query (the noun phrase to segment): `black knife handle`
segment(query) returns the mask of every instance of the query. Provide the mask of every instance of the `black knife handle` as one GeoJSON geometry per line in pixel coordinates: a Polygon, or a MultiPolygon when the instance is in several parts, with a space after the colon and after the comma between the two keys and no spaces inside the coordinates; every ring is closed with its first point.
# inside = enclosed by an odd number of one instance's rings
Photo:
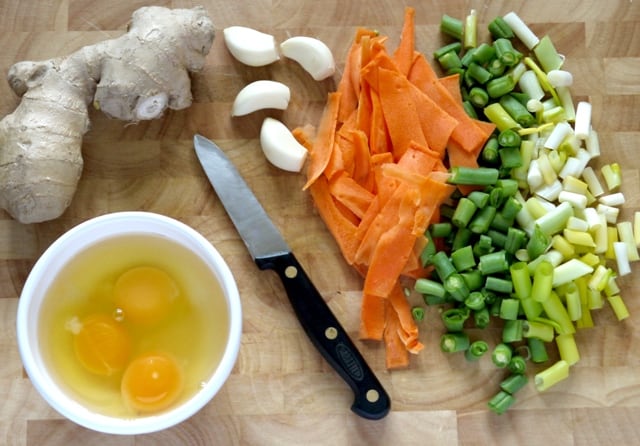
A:
{"type": "Polygon", "coordinates": [[[281,279],[289,299],[302,326],[312,342],[321,354],[353,390],[355,397],[351,410],[362,417],[369,419],[381,419],[390,411],[390,398],[341,325],[292,253],[285,253],[269,257],[256,259],[256,263],[260,269],[271,269],[276,271],[281,279]]]}

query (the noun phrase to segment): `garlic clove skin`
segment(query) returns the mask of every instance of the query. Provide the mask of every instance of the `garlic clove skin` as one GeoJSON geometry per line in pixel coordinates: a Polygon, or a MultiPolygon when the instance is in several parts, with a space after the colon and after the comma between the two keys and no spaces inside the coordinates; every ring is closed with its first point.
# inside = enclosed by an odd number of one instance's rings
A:
{"type": "Polygon", "coordinates": [[[280,50],[282,55],[299,63],[315,80],[319,81],[327,78],[334,74],[335,70],[335,61],[332,53],[328,46],[318,39],[304,36],[296,36],[288,39],[280,44],[280,50]]]}
{"type": "Polygon", "coordinates": [[[240,26],[231,26],[223,30],[224,41],[228,49],[236,59],[246,65],[256,67],[268,65],[280,59],[277,45],[274,36],[256,30],[251,28],[240,26]]]}
{"type": "Polygon", "coordinates": [[[242,116],[261,109],[279,109],[283,110],[287,108],[290,98],[290,91],[289,87],[279,82],[268,80],[259,80],[246,85],[237,95],[232,106],[231,116],[242,116]]]}
{"type": "Polygon", "coordinates": [[[306,159],[308,152],[306,148],[298,142],[286,126],[278,120],[270,117],[266,117],[263,122],[260,134],[260,141],[263,152],[268,161],[275,166],[281,169],[292,172],[300,172],[306,159]]]}

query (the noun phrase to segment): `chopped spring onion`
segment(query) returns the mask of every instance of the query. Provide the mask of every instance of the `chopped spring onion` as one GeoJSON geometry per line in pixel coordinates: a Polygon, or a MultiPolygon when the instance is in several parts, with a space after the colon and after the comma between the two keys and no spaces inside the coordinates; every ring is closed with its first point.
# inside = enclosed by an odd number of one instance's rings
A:
{"type": "Polygon", "coordinates": [[[591,127],[591,111],[592,107],[590,103],[584,101],[580,101],[577,106],[574,126],[574,130],[577,137],[581,139],[587,139],[589,135],[591,127]]]}
{"type": "Polygon", "coordinates": [[[531,50],[538,45],[539,39],[516,13],[512,11],[503,16],[503,20],[509,25],[513,32],[526,47],[531,50]]]}
{"type": "Polygon", "coordinates": [[[567,362],[570,366],[573,365],[579,361],[580,357],[575,339],[573,334],[569,333],[565,334],[559,334],[556,338],[556,342],[561,360],[567,362]]]}
{"type": "Polygon", "coordinates": [[[569,374],[569,364],[563,360],[559,360],[551,366],[535,375],[534,380],[535,387],[539,391],[544,391],[561,381],[567,378],[569,374]]]}
{"type": "Polygon", "coordinates": [[[567,71],[563,70],[555,69],[556,70],[551,70],[547,73],[547,77],[550,84],[555,87],[568,87],[572,85],[573,81],[573,77],[571,73],[567,71]]]}

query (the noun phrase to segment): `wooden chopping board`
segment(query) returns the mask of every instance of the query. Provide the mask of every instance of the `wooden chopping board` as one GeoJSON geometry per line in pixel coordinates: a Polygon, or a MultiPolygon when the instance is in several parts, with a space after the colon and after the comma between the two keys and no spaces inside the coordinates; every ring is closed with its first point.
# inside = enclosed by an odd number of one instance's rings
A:
{"type": "MultiPolygon", "coordinates": [[[[335,54],[339,67],[335,78],[316,83],[294,63],[285,60],[263,68],[247,68],[230,58],[219,32],[203,71],[193,77],[194,104],[189,110],[167,113],[162,119],[130,126],[95,113],[83,147],[85,167],[75,199],[66,213],[55,221],[25,226],[0,213],[0,443],[10,445],[140,444],[229,445],[365,444],[370,445],[483,445],[492,444],[627,445],[640,443],[640,312],[638,264],[633,266],[633,274],[620,281],[632,317],[619,324],[608,307],[595,314],[596,327],[577,335],[583,359],[572,368],[570,378],[542,395],[530,386],[518,394],[518,404],[500,417],[485,408],[502,376],[486,359],[471,365],[459,356],[444,356],[437,347],[441,326],[434,308],[421,324],[421,338],[426,346],[406,370],[386,372],[382,345],[357,341],[361,350],[392,397],[392,411],[383,421],[363,421],[348,410],[353,397],[347,387],[316,353],[300,329],[276,276],[257,270],[198,165],[191,143],[195,131],[216,140],[234,161],[315,282],[326,301],[355,339],[358,331],[361,278],[346,265],[302,187],[304,176],[280,171],[267,163],[256,140],[263,117],[275,116],[291,127],[318,122],[327,93],[334,90],[356,26],[370,26],[389,36],[389,48],[397,44],[405,4],[416,7],[417,47],[428,55],[443,43],[437,26],[443,13],[461,18],[474,7],[482,24],[513,9],[539,34],[549,33],[574,76],[573,95],[593,103],[593,123],[600,135],[603,154],[600,163],[617,161],[622,165],[627,202],[620,218],[631,218],[640,208],[640,3],[632,0],[512,1],[447,1],[397,2],[389,0],[313,1],[309,0],[261,1],[162,1],[161,5],[181,7],[203,4],[209,11],[219,31],[230,25],[244,25],[274,34],[280,41],[290,35],[312,35],[325,41],[335,54]],[[167,431],[140,437],[114,437],[89,431],[61,418],[39,396],[24,373],[16,346],[15,317],[19,294],[34,262],[53,240],[74,225],[95,216],[119,210],[148,210],[180,219],[205,235],[225,257],[238,281],[244,309],[244,333],[239,359],[227,384],[211,403],[189,420],[167,431]],[[230,118],[230,108],[235,95],[247,82],[270,78],[288,84],[293,92],[290,107],[284,112],[259,112],[243,118],[230,118]]],[[[150,2],[60,0],[47,2],[0,0],[0,73],[17,61],[45,59],[74,51],[80,46],[122,34],[133,10],[150,2]]],[[[0,83],[0,117],[12,112],[18,101],[6,83],[0,83]]]]}

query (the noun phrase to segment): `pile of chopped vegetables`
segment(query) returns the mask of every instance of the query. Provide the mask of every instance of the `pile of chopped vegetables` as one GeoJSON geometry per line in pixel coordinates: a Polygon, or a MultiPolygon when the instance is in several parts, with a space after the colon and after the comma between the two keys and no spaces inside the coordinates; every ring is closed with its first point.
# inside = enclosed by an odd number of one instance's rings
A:
{"type": "Polygon", "coordinates": [[[475,10],[461,20],[443,15],[440,28],[452,41],[432,54],[444,75],[439,77],[424,55],[415,50],[413,8],[406,8],[400,44],[393,54],[387,53],[384,37],[365,29],[358,29],[337,91],[331,94],[315,136],[298,129],[294,133],[310,151],[307,185],[321,216],[347,259],[364,277],[360,338],[385,341],[387,369],[407,367],[410,353],[421,351],[417,325],[425,310],[410,307],[401,284],[404,277],[414,278],[414,290],[423,295],[426,305],[439,307],[445,329],[440,345],[443,352],[462,352],[470,362],[487,355],[506,376],[488,407],[500,415],[515,402],[514,394],[527,383],[527,364],[536,364],[535,387],[542,392],[565,378],[580,356],[574,333],[593,326],[592,312],[608,305],[620,321],[629,315],[615,279],[631,272],[630,262],[639,260],[640,215],[636,213],[634,222],[617,220],[625,199],[622,192],[620,167],[614,162],[597,169],[589,164],[601,154],[598,135],[591,125],[591,105],[584,100],[575,106],[570,91],[572,76],[548,35],[539,39],[513,11],[488,24],[492,42],[478,42],[478,22],[475,10]],[[491,347],[479,329],[492,325],[502,329],[501,341],[491,347]],[[549,347],[557,349],[559,359],[550,364],[549,347]]]}

